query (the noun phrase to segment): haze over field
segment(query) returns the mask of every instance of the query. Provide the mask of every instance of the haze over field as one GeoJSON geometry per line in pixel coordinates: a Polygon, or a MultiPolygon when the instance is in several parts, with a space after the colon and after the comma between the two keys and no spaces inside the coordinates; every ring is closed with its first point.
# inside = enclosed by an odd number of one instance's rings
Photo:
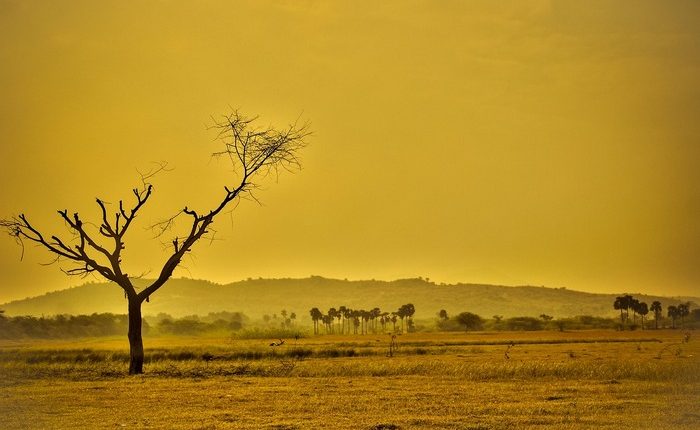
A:
{"type": "MultiPolygon", "coordinates": [[[[145,227],[184,208],[207,208],[219,198],[228,177],[227,166],[209,159],[215,148],[209,118],[236,108],[281,127],[298,118],[311,120],[315,135],[303,153],[303,171],[268,179],[259,195],[263,206],[247,201],[216,223],[216,241],[199,244],[175,275],[207,279],[223,284],[245,278],[307,277],[312,273],[334,278],[389,280],[421,276],[448,283],[530,284],[600,293],[638,292],[659,295],[698,295],[700,280],[700,79],[700,2],[619,1],[407,2],[226,1],[182,2],[0,1],[0,219],[22,212],[47,231],[65,232],[55,210],[79,211],[84,218],[98,220],[97,196],[113,203],[131,197],[130,191],[154,161],[166,160],[174,170],[154,177],[155,193],[128,239],[123,261],[130,274],[153,276],[167,256],[145,227]]],[[[0,240],[0,303],[84,283],[43,264],[52,260],[44,251],[27,245],[22,263],[19,250],[8,238],[0,240]]]]}

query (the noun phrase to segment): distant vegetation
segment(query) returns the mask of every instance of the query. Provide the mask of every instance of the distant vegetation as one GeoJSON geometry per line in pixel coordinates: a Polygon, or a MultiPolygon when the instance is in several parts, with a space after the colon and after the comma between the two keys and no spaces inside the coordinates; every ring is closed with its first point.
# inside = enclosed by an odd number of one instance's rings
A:
{"type": "MultiPolygon", "coordinates": [[[[28,316],[8,317],[0,312],[0,339],[39,338],[49,339],[54,338],[96,337],[103,336],[126,335],[128,328],[128,316],[108,313],[75,316],[67,315],[60,315],[49,317],[36,317],[28,316]]],[[[248,319],[242,314],[238,312],[221,312],[208,314],[205,318],[194,315],[177,319],[165,314],[160,314],[155,317],[146,319],[143,326],[144,333],[156,335],[196,335],[229,333],[233,331],[240,330],[248,319]],[[150,319],[153,324],[148,324],[150,319]]]]}
{"type": "Polygon", "coordinates": [[[200,317],[196,315],[187,316],[179,319],[176,319],[167,314],[162,313],[153,318],[146,318],[146,320],[152,319],[158,321],[155,325],[158,334],[189,335],[197,335],[211,333],[223,333],[240,330],[248,320],[246,316],[239,312],[227,312],[222,312],[211,313],[204,317],[200,317]]]}
{"type": "MultiPolygon", "coordinates": [[[[30,338],[61,338],[107,336],[116,335],[125,335],[128,329],[128,315],[102,314],[72,316],[68,315],[59,315],[51,317],[35,317],[29,316],[7,317],[0,313],[0,338],[5,339],[30,338]]],[[[148,324],[144,324],[144,332],[150,331],[148,324]]]]}
{"type": "Polygon", "coordinates": [[[622,330],[649,329],[646,319],[647,314],[651,311],[654,317],[654,329],[663,328],[700,328],[700,309],[691,310],[692,302],[688,302],[669,306],[667,312],[667,318],[663,317],[663,305],[658,301],[654,301],[649,308],[645,302],[640,302],[628,294],[617,298],[613,305],[614,309],[620,310],[620,319],[586,315],[555,319],[550,315],[542,314],[537,318],[530,316],[524,316],[505,318],[500,315],[495,315],[490,319],[485,319],[473,312],[462,312],[452,319],[444,308],[437,313],[438,318],[435,324],[438,331],[471,331],[475,330],[520,331],[559,330],[612,329],[622,330]],[[631,310],[632,316],[628,315],[631,310]]]}
{"type": "MultiPolygon", "coordinates": [[[[499,313],[487,319],[479,314],[478,307],[457,312],[453,316],[445,309],[440,309],[432,320],[424,315],[416,319],[416,306],[412,303],[403,304],[393,311],[383,311],[378,305],[368,310],[342,305],[322,312],[319,307],[314,307],[301,318],[294,310],[282,309],[278,312],[263,314],[261,318],[252,319],[241,312],[219,311],[204,315],[190,314],[178,318],[163,312],[144,318],[144,332],[150,335],[224,335],[244,339],[297,339],[314,334],[365,334],[437,331],[516,331],[610,329],[625,330],[667,328],[700,328],[700,309],[692,309],[695,303],[671,301],[664,304],[655,299],[650,305],[630,295],[623,295],[613,299],[611,308],[620,313],[613,317],[585,315],[555,317],[544,312],[537,317],[529,315],[505,317],[499,313]]],[[[125,335],[129,329],[127,315],[112,313],[93,313],[89,315],[10,316],[0,309],[0,339],[31,338],[62,338],[125,335]]],[[[215,284],[207,284],[207,288],[216,289],[215,284]]]]}
{"type": "MultiPolygon", "coordinates": [[[[654,301],[649,308],[646,302],[642,302],[630,295],[624,295],[616,298],[613,304],[613,308],[620,311],[620,323],[619,328],[623,329],[627,328],[634,329],[638,327],[637,316],[639,316],[639,323],[644,330],[647,316],[651,310],[654,316],[655,328],[659,328],[659,321],[662,320],[663,307],[660,301],[654,301]],[[632,318],[630,321],[630,311],[632,311],[632,318]]],[[[679,320],[680,327],[684,328],[686,322],[689,318],[691,314],[691,308],[695,303],[688,301],[673,305],[667,306],[667,316],[671,322],[671,328],[675,328],[679,320]]],[[[697,321],[700,316],[697,312],[693,312],[693,319],[697,321]]]]}
{"type": "Polygon", "coordinates": [[[387,331],[387,326],[392,332],[397,333],[397,322],[399,331],[414,331],[414,323],[412,318],[416,310],[412,303],[401,305],[398,310],[393,312],[383,312],[378,306],[369,311],[363,310],[354,310],[346,306],[331,307],[325,315],[316,307],[312,308],[309,313],[312,320],[315,334],[320,334],[320,324],[324,327],[327,334],[351,334],[383,333],[387,331]]]}
{"type": "MultiPolygon", "coordinates": [[[[436,319],[415,319],[416,309],[411,303],[400,306],[396,311],[388,312],[376,307],[369,311],[351,309],[347,306],[331,307],[325,314],[317,308],[310,309],[311,322],[299,323],[296,312],[282,309],[279,313],[265,314],[261,319],[252,319],[240,312],[213,312],[204,316],[190,315],[177,318],[165,313],[144,317],[144,332],[150,336],[231,336],[238,339],[299,339],[312,335],[335,334],[355,335],[389,333],[442,331],[449,332],[480,331],[554,331],[599,329],[624,330],[667,328],[700,328],[700,309],[691,309],[692,303],[668,306],[664,317],[664,306],[655,301],[651,307],[655,323],[643,322],[641,315],[635,318],[635,309],[621,307],[621,317],[604,317],[585,315],[556,319],[550,315],[542,314],[538,317],[524,316],[505,318],[499,314],[487,319],[473,312],[463,311],[451,317],[445,309],[438,311],[436,319]],[[639,324],[634,323],[638,317],[639,324]],[[628,309],[632,314],[627,316],[628,309]]],[[[37,338],[41,339],[91,337],[125,335],[128,329],[128,315],[107,313],[94,313],[90,315],[59,315],[48,317],[18,316],[11,317],[0,310],[0,339],[37,338]]]]}

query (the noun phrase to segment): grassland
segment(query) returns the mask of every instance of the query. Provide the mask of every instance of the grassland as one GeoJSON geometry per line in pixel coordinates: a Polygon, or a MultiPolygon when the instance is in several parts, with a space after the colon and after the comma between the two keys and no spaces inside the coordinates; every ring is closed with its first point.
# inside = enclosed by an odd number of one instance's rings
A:
{"type": "Polygon", "coordinates": [[[287,339],[281,347],[269,347],[270,340],[166,337],[146,339],[147,356],[146,375],[127,377],[125,338],[85,339],[78,341],[9,341],[0,343],[0,410],[3,428],[203,428],[296,429],[317,428],[354,429],[429,428],[472,429],[552,428],[563,429],[611,428],[700,428],[700,340],[692,332],[687,342],[682,331],[614,332],[610,331],[532,332],[450,334],[446,333],[410,334],[398,337],[398,350],[388,358],[390,337],[386,335],[346,336],[320,336],[297,340],[287,339]]]}

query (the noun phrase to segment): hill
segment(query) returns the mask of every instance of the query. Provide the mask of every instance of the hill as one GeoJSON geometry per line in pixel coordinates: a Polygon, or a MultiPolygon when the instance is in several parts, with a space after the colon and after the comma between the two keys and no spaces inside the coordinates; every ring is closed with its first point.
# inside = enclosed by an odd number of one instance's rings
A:
{"type": "MultiPolygon", "coordinates": [[[[370,309],[375,307],[391,311],[408,302],[415,304],[417,318],[432,318],[442,308],[450,314],[468,310],[489,318],[493,315],[514,316],[538,316],[544,313],[558,318],[578,315],[615,316],[612,304],[618,294],[595,294],[563,289],[528,286],[506,286],[471,284],[436,284],[423,279],[406,279],[391,281],[366,280],[362,281],[339,280],[313,276],[305,279],[250,279],[223,285],[206,281],[182,278],[174,279],[151,297],[150,303],[144,303],[144,315],[155,315],[162,312],[178,317],[195,314],[203,315],[219,311],[240,311],[253,318],[268,314],[278,313],[283,309],[295,312],[302,318],[308,318],[308,312],[313,306],[323,310],[344,305],[354,309],[370,309]]],[[[82,285],[0,305],[10,316],[27,315],[86,314],[105,312],[123,314],[127,312],[127,305],[122,292],[116,285],[107,283],[89,283],[82,285]]],[[[641,302],[661,301],[664,307],[684,301],[700,302],[699,298],[689,297],[673,298],[634,294],[641,302]]],[[[135,280],[137,287],[147,284],[147,280],[135,280]]]]}

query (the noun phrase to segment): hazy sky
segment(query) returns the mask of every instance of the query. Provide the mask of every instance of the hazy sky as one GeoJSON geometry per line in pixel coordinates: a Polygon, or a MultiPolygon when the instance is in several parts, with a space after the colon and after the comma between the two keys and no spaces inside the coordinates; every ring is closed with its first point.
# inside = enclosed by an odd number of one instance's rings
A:
{"type": "MultiPolygon", "coordinates": [[[[187,206],[204,210],[217,201],[229,176],[227,166],[209,159],[218,146],[207,126],[211,117],[237,109],[262,116],[263,123],[283,126],[300,116],[311,121],[315,134],[304,154],[304,170],[266,183],[261,205],[244,201],[233,214],[217,220],[217,242],[200,244],[176,275],[226,282],[252,277],[303,277],[313,274],[348,279],[428,277],[435,281],[541,285],[597,292],[650,292],[672,295],[700,293],[700,2],[694,1],[381,1],[150,1],[0,1],[0,217],[25,212],[35,224],[53,232],[65,233],[55,211],[62,208],[96,220],[95,196],[114,203],[131,197],[130,191],[154,161],[166,160],[174,170],[154,178],[155,193],[139,219],[124,256],[129,273],[156,272],[167,255],[144,227],[187,206]]],[[[0,303],[86,282],[63,275],[57,266],[40,266],[52,259],[44,250],[28,246],[23,260],[10,237],[0,239],[0,303]]]]}

